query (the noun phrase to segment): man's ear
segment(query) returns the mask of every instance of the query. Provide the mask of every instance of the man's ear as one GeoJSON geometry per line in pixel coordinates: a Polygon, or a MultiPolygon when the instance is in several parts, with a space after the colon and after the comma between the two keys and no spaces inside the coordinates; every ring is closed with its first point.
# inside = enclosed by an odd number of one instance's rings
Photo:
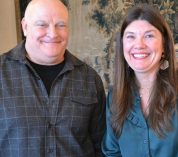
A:
{"type": "Polygon", "coordinates": [[[26,37],[27,33],[27,23],[24,17],[21,21],[22,28],[24,36],[26,37]]]}

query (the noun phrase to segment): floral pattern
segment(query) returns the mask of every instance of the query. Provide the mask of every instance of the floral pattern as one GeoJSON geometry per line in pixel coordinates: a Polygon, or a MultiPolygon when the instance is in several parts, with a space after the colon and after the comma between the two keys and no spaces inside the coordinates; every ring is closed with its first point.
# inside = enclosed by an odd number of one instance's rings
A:
{"type": "Polygon", "coordinates": [[[105,58],[107,62],[105,62],[109,65],[105,66],[109,69],[103,69],[106,71],[105,74],[110,79],[105,80],[103,81],[107,81],[109,80],[108,85],[112,84],[112,75],[113,59],[114,54],[113,50],[115,35],[116,35],[122,21],[123,16],[124,16],[128,9],[129,8],[139,3],[147,3],[153,5],[159,9],[161,13],[168,23],[173,33],[174,38],[176,43],[178,42],[178,6],[178,1],[174,0],[122,0],[123,5],[120,8],[119,0],[89,0],[85,0],[85,5],[93,5],[93,9],[90,13],[89,16],[91,20],[92,25],[98,28],[99,32],[103,33],[108,37],[109,35],[109,39],[104,50],[105,54],[106,52],[105,58]]]}
{"type": "MultiPolygon", "coordinates": [[[[105,45],[105,47],[103,50],[103,55],[104,57],[99,56],[94,56],[95,58],[90,57],[83,60],[85,61],[93,67],[95,68],[102,78],[107,92],[107,90],[112,83],[113,71],[113,63],[115,44],[115,38],[120,28],[121,23],[124,16],[128,9],[133,6],[140,3],[147,3],[153,5],[159,9],[161,13],[168,23],[172,31],[174,37],[175,43],[178,43],[178,1],[176,0],[80,0],[83,6],[91,6],[91,8],[86,18],[86,20],[88,20],[90,26],[88,27],[92,27],[98,30],[98,32],[105,36],[108,40],[105,45]],[[98,59],[103,60],[99,62],[98,63],[98,59]]],[[[71,9],[71,5],[69,4],[73,1],[71,0],[61,0],[68,8],[70,12],[71,9]]],[[[23,4],[26,5],[26,3],[24,3],[31,0],[23,0],[23,4]]]]}

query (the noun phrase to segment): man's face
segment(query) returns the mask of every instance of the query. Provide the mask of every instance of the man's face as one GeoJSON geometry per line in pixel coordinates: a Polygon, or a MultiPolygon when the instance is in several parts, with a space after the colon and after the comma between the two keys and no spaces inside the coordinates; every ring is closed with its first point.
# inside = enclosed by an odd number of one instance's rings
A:
{"type": "Polygon", "coordinates": [[[24,34],[26,37],[26,48],[28,55],[28,56],[32,61],[37,63],[40,64],[56,64],[62,62],[64,58],[65,49],[66,49],[68,41],[68,13],[64,7],[58,7],[60,6],[52,3],[43,4],[37,5],[37,4],[30,9],[30,15],[26,15],[28,16],[22,20],[22,23],[24,34]]]}

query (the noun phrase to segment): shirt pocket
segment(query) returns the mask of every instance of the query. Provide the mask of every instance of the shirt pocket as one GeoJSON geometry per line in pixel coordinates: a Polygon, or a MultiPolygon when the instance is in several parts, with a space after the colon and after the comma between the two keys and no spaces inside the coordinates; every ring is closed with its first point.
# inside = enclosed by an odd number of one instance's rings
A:
{"type": "Polygon", "coordinates": [[[77,134],[81,136],[85,136],[87,134],[90,123],[91,117],[92,119],[93,114],[92,114],[98,102],[96,97],[72,97],[71,100],[71,106],[72,113],[71,125],[71,129],[75,135],[76,134],[77,134]]]}

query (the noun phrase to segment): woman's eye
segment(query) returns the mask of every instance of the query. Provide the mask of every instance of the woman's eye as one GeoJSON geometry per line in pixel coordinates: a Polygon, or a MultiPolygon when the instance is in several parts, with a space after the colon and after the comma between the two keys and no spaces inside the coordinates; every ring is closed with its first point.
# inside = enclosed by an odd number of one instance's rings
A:
{"type": "Polygon", "coordinates": [[[126,39],[133,39],[136,38],[132,35],[128,35],[127,34],[126,39]]]}
{"type": "Polygon", "coordinates": [[[144,37],[146,38],[153,38],[155,36],[153,34],[149,34],[144,37]]]}

